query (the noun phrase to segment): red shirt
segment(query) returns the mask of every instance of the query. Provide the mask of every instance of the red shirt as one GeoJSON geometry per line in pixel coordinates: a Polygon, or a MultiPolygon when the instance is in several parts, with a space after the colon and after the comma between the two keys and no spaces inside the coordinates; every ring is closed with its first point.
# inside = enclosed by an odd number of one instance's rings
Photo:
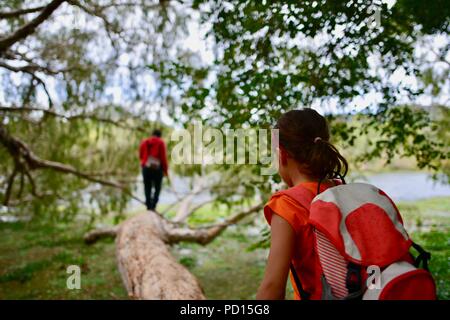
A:
{"type": "Polygon", "coordinates": [[[167,177],[168,171],[168,164],[166,152],[166,147],[164,142],[160,137],[153,136],[146,139],[142,140],[139,150],[139,155],[141,166],[144,166],[147,160],[149,155],[150,155],[160,160],[163,171],[167,177]]]}

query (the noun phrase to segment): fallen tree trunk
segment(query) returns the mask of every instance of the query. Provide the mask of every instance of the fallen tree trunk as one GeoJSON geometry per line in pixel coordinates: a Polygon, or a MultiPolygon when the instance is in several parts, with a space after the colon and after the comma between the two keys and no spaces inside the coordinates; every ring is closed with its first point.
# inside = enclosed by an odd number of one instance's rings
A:
{"type": "Polygon", "coordinates": [[[172,255],[166,242],[167,237],[163,222],[159,216],[150,210],[149,212],[130,218],[121,225],[118,231],[116,241],[116,251],[119,270],[129,295],[133,298],[142,299],[181,299],[194,300],[205,299],[202,288],[197,280],[185,267],[178,263],[172,255]]]}
{"type": "Polygon", "coordinates": [[[205,245],[209,243],[224,231],[227,227],[260,210],[263,206],[260,204],[238,213],[219,223],[208,226],[193,228],[168,220],[154,211],[148,211],[130,218],[118,226],[94,230],[86,234],[84,239],[87,244],[92,244],[104,237],[116,237],[116,253],[119,270],[126,289],[130,297],[136,299],[167,299],[200,300],[205,298],[201,285],[188,269],[177,262],[170,252],[170,245],[181,242],[193,242],[205,245]]]}

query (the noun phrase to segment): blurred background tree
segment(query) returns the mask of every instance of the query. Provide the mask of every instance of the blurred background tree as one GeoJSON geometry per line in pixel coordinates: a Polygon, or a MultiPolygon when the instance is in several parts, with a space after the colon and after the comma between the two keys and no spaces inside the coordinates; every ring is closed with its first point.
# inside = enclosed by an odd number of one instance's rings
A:
{"type": "MultiPolygon", "coordinates": [[[[0,74],[2,78],[0,93],[0,110],[1,140],[4,147],[0,149],[1,183],[1,203],[17,214],[51,217],[58,220],[61,216],[73,218],[80,209],[94,208],[96,212],[121,212],[132,195],[138,173],[137,146],[142,138],[148,136],[159,121],[162,108],[155,106],[155,96],[163,97],[165,93],[156,90],[157,80],[149,76],[147,65],[181,54],[190,54],[176,43],[187,33],[186,24],[189,14],[180,3],[137,1],[133,2],[107,1],[48,1],[44,6],[42,1],[8,1],[0,3],[1,32],[0,49],[0,74]]],[[[170,101],[165,101],[164,108],[170,108],[170,101]]]]}
{"type": "Polygon", "coordinates": [[[150,131],[154,122],[160,122],[163,112],[183,127],[199,117],[207,125],[237,127],[245,125],[269,128],[281,113],[289,109],[304,107],[317,107],[335,123],[332,127],[335,139],[345,147],[352,145],[358,136],[370,133],[369,148],[354,158],[362,163],[373,158],[392,159],[394,154],[416,157],[418,167],[447,172],[448,136],[438,130],[447,117],[449,78],[449,8],[444,1],[435,1],[431,4],[411,0],[397,1],[392,5],[375,1],[259,1],[154,1],[48,1],[44,7],[40,1],[7,1],[0,4],[1,34],[0,44],[2,143],[7,147],[1,149],[3,204],[38,214],[42,212],[75,212],[86,200],[103,211],[122,211],[132,192],[138,172],[134,155],[137,142],[150,131]],[[182,43],[195,22],[206,31],[200,35],[210,44],[214,57],[208,61],[182,43]],[[48,160],[70,166],[72,171],[31,160],[21,153],[32,152],[43,161],[48,160]],[[8,138],[25,143],[18,150],[8,146],[8,138]],[[424,95],[434,97],[425,105],[424,95]]]}

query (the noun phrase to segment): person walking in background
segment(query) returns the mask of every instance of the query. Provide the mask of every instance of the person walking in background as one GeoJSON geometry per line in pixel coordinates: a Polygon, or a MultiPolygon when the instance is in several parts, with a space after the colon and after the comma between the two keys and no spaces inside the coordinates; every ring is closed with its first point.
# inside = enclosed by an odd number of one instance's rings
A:
{"type": "Polygon", "coordinates": [[[143,140],[140,145],[139,150],[140,163],[142,168],[146,204],[147,210],[155,210],[159,197],[163,176],[168,177],[168,166],[165,143],[161,137],[161,130],[157,129],[153,131],[152,136],[143,140]]]}

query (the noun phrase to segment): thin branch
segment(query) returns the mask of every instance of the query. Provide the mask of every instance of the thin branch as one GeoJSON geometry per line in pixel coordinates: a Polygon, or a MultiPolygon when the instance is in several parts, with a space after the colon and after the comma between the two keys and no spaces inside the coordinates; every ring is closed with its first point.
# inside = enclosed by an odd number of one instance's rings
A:
{"type": "Polygon", "coordinates": [[[205,187],[205,177],[200,176],[196,179],[194,179],[194,187],[191,193],[187,196],[181,201],[175,217],[173,221],[178,223],[188,219],[186,218],[192,214],[192,212],[190,209],[192,201],[195,195],[199,194],[205,187]]]}
{"type": "Polygon", "coordinates": [[[448,51],[448,49],[450,46],[447,46],[449,47],[445,48],[443,53],[440,53],[435,50],[436,49],[430,48],[430,49],[435,55],[437,58],[439,62],[441,62],[446,63],[449,67],[450,65],[450,61],[446,60],[445,56],[448,51]]]}
{"type": "Polygon", "coordinates": [[[34,74],[30,74],[33,80],[37,81],[42,87],[46,95],[48,100],[48,104],[50,108],[54,105],[54,104],[49,92],[45,83],[41,78],[34,74]]]}
{"type": "Polygon", "coordinates": [[[94,8],[90,8],[84,5],[77,0],[67,0],[69,4],[70,4],[79,8],[88,14],[97,17],[101,19],[105,27],[105,30],[108,37],[117,54],[118,50],[117,46],[116,41],[114,41],[112,34],[113,33],[119,34],[121,31],[111,24],[106,16],[103,12],[103,8],[95,6],[94,8]]]}
{"type": "Polygon", "coordinates": [[[12,190],[15,178],[18,172],[17,164],[16,166],[15,164],[13,171],[10,176],[8,180],[5,196],[3,203],[4,206],[8,206],[11,197],[12,191],[12,190]]]}
{"type": "Polygon", "coordinates": [[[211,198],[205,201],[199,203],[195,205],[192,205],[192,198],[191,198],[186,201],[186,202],[182,201],[175,217],[172,221],[178,223],[185,223],[186,220],[198,210],[207,204],[215,202],[218,198],[211,198]]]}
{"type": "MultiPolygon", "coordinates": [[[[183,227],[179,228],[175,222],[164,219],[161,215],[154,211],[162,220],[160,221],[165,235],[165,241],[170,245],[182,242],[192,242],[204,245],[208,244],[218,236],[229,226],[237,223],[244,218],[262,209],[264,204],[258,204],[247,210],[241,212],[220,223],[214,225],[196,228],[183,227]]],[[[97,229],[91,231],[85,234],[84,239],[87,244],[92,244],[102,238],[112,238],[116,236],[120,226],[97,229]]]]}
{"type": "Polygon", "coordinates": [[[36,198],[42,199],[44,196],[44,195],[39,193],[37,190],[35,182],[33,177],[29,171],[28,170],[24,170],[24,173],[26,177],[27,177],[31,187],[31,194],[36,198]]]}
{"type": "Polygon", "coordinates": [[[114,238],[118,232],[119,226],[115,226],[113,227],[109,227],[105,228],[97,229],[90,231],[84,235],[84,242],[87,244],[93,244],[99,240],[103,238],[114,238]]]}
{"type": "MultiPolygon", "coordinates": [[[[15,160],[17,162],[25,162],[30,170],[47,169],[76,176],[83,179],[103,185],[119,189],[134,199],[143,204],[145,202],[134,195],[123,185],[116,182],[102,179],[91,176],[87,173],[78,170],[72,166],[58,162],[42,159],[33,153],[27,145],[21,140],[10,135],[4,126],[0,122],[0,141],[15,160]]],[[[31,177],[30,184],[32,181],[31,177]]]]}
{"type": "MultiPolygon", "coordinates": [[[[21,198],[15,199],[11,199],[8,205],[8,207],[15,207],[20,206],[27,203],[30,203],[36,200],[36,196],[35,196],[31,194],[30,196],[26,196],[21,198]]],[[[44,193],[39,193],[39,199],[42,199],[46,197],[53,197],[61,198],[59,194],[52,192],[42,192],[44,193]]]]}
{"type": "Polygon", "coordinates": [[[21,173],[20,180],[19,190],[17,196],[17,198],[21,199],[24,187],[25,177],[24,171],[22,169],[21,173]]]}
{"type": "Polygon", "coordinates": [[[182,228],[175,228],[167,230],[168,236],[168,243],[173,244],[180,242],[193,242],[205,245],[209,243],[222,233],[229,225],[235,224],[244,218],[262,209],[264,204],[259,204],[254,206],[247,210],[238,213],[227,219],[223,222],[209,226],[202,227],[196,228],[190,228],[186,227],[182,228]]]}
{"type": "Polygon", "coordinates": [[[0,61],[0,67],[2,67],[14,72],[23,72],[30,75],[32,78],[34,80],[40,84],[44,90],[47,96],[49,105],[50,107],[53,106],[53,102],[49,92],[45,83],[40,77],[35,74],[33,70],[34,70],[33,66],[15,67],[4,63],[0,61]]]}
{"type": "Polygon", "coordinates": [[[108,4],[104,5],[98,5],[97,7],[101,9],[107,9],[113,7],[133,7],[138,6],[146,10],[158,9],[162,7],[164,4],[164,2],[170,2],[168,1],[156,1],[158,2],[150,5],[144,4],[141,2],[112,2],[108,4]]]}
{"type": "Polygon", "coordinates": [[[204,206],[211,203],[215,202],[218,199],[216,198],[211,198],[207,200],[199,203],[194,206],[193,205],[190,209],[192,215],[193,214],[198,210],[204,206]]]}
{"type": "Polygon", "coordinates": [[[22,113],[25,112],[42,112],[47,115],[64,119],[70,121],[79,119],[84,120],[91,120],[104,123],[110,124],[115,126],[119,128],[130,130],[136,130],[142,132],[148,132],[148,130],[139,126],[129,126],[125,124],[123,120],[119,122],[111,119],[100,117],[92,113],[82,113],[74,115],[65,115],[52,110],[48,109],[33,107],[0,107],[0,112],[22,113]]]}
{"type": "MultiPolygon", "coordinates": [[[[68,69],[56,70],[51,69],[48,67],[36,64],[37,63],[28,62],[28,64],[24,66],[19,67],[15,67],[0,61],[0,67],[2,67],[15,72],[20,72],[33,73],[39,71],[45,73],[49,75],[57,75],[57,74],[69,71],[68,69]]],[[[18,57],[6,56],[8,60],[19,60],[22,58],[18,57]]]]}
{"type": "Polygon", "coordinates": [[[16,18],[22,15],[33,13],[41,11],[45,8],[45,6],[41,6],[39,7],[30,8],[24,9],[20,9],[12,11],[6,12],[0,12],[0,19],[5,19],[16,18]]]}
{"type": "Polygon", "coordinates": [[[1,39],[0,40],[0,53],[5,51],[17,42],[25,38],[34,33],[36,28],[51,16],[53,13],[65,0],[54,0],[48,4],[41,12],[38,16],[10,35],[1,39]]]}

